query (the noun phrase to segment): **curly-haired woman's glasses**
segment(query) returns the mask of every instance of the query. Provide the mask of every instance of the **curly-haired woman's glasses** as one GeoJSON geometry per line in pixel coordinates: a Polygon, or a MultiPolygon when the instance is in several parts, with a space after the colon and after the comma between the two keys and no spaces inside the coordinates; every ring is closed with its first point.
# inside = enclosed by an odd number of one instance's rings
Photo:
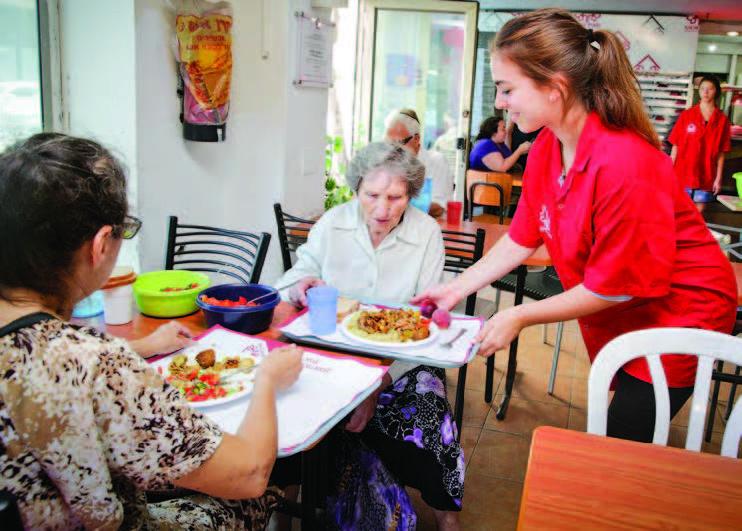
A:
{"type": "Polygon", "coordinates": [[[126,215],[122,224],[114,226],[113,229],[114,236],[124,239],[130,239],[134,238],[141,228],[142,221],[134,216],[126,215]]]}

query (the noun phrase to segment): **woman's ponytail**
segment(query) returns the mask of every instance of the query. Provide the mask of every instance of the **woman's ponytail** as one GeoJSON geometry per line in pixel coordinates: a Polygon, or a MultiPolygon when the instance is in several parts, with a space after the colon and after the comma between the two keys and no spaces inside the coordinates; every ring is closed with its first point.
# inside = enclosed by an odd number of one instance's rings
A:
{"type": "Polygon", "coordinates": [[[633,130],[656,147],[660,147],[660,141],[645,111],[636,76],[620,41],[611,31],[599,30],[591,33],[597,48],[591,43],[587,43],[594,51],[587,50],[593,56],[594,66],[591,80],[584,95],[587,108],[595,111],[606,125],[633,130]]]}

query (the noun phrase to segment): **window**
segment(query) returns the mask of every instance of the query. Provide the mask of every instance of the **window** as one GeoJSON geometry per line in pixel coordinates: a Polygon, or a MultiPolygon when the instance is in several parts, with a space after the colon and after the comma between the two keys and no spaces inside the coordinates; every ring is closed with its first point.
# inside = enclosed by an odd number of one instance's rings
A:
{"type": "Polygon", "coordinates": [[[43,130],[41,95],[41,85],[39,43],[39,20],[36,0],[13,0],[8,2],[0,2],[0,152],[17,140],[43,130]]]}

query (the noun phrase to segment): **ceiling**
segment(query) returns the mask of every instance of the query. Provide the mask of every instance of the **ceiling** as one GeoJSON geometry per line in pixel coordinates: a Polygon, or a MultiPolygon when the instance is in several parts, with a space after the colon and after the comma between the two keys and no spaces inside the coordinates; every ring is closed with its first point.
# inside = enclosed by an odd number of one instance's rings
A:
{"type": "MultiPolygon", "coordinates": [[[[693,14],[701,18],[700,33],[706,35],[724,35],[729,31],[738,31],[742,36],[742,0],[620,0],[562,0],[558,6],[574,11],[632,13],[648,13],[677,14],[682,15],[693,14]]],[[[481,9],[491,9],[500,11],[521,10],[529,10],[554,6],[553,0],[479,0],[481,9]]]]}
{"type": "MultiPolygon", "coordinates": [[[[569,10],[603,12],[695,14],[703,20],[737,21],[742,23],[742,1],[737,0],[575,0],[562,0],[558,6],[569,10]]],[[[510,10],[528,10],[555,6],[553,0],[478,0],[482,9],[510,10]]]]}

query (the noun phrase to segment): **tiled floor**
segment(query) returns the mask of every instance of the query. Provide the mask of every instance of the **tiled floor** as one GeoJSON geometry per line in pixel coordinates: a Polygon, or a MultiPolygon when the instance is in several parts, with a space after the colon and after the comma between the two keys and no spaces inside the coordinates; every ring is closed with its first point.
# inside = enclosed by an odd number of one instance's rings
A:
{"type": "MultiPolygon", "coordinates": [[[[462,437],[467,463],[464,503],[461,519],[463,530],[508,530],[516,527],[532,432],[537,426],[548,425],[584,431],[586,426],[586,401],[589,364],[584,345],[575,322],[566,323],[559,361],[554,396],[547,394],[548,377],[553,355],[553,346],[542,343],[542,326],[526,328],[520,335],[517,375],[513,395],[505,421],[495,419],[495,408],[501,397],[507,354],[503,351],[496,354],[495,388],[498,393],[491,407],[483,401],[485,372],[485,361],[478,358],[470,364],[467,376],[462,437]]],[[[417,492],[410,491],[418,513],[418,531],[436,530],[432,513],[421,500],[417,492]]],[[[670,445],[683,447],[688,415],[688,406],[672,421],[670,445]]],[[[704,450],[718,454],[724,426],[721,414],[726,403],[719,403],[712,442],[704,445],[704,450]]],[[[449,397],[455,397],[457,372],[453,370],[447,372],[449,397]]],[[[553,342],[556,325],[549,325],[548,341],[553,342]]],[[[503,293],[503,307],[512,304],[512,296],[503,293]]],[[[478,303],[478,310],[487,309],[487,301],[483,300],[478,303]]],[[[726,398],[723,391],[719,398],[726,398]]]]}
{"type": "MultiPolygon", "coordinates": [[[[505,421],[495,419],[495,409],[501,398],[503,378],[507,363],[507,352],[496,352],[494,387],[496,394],[492,407],[484,401],[485,360],[477,357],[468,367],[462,437],[467,466],[461,523],[463,529],[475,531],[516,529],[521,493],[526,471],[532,432],[538,426],[544,425],[586,431],[587,380],[590,365],[576,322],[568,322],[565,326],[554,394],[546,394],[554,347],[542,342],[542,326],[524,329],[520,336],[517,373],[513,395],[505,421]]],[[[718,454],[724,427],[721,415],[725,407],[724,399],[728,396],[728,384],[722,387],[711,444],[704,443],[704,451],[718,454]]],[[[670,446],[684,447],[690,401],[671,423],[670,446]]],[[[422,501],[417,491],[409,489],[418,515],[418,531],[436,530],[433,513],[422,501]]],[[[489,316],[493,311],[493,290],[481,290],[477,306],[478,314],[489,316]]],[[[447,376],[449,399],[454,400],[457,380],[457,370],[449,370],[447,376]]],[[[502,293],[502,307],[512,305],[512,294],[502,293]]],[[[549,325],[547,338],[553,343],[556,325],[549,325]]],[[[299,529],[296,519],[293,528],[299,529]]]]}

